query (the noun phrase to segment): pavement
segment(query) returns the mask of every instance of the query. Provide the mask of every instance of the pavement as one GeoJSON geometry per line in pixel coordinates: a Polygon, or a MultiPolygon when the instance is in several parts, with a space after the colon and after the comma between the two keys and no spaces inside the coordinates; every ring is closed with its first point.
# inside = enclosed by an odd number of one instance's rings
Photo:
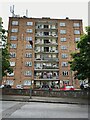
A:
{"type": "Polygon", "coordinates": [[[2,97],[0,99],[2,101],[13,101],[28,102],[38,102],[49,103],[53,103],[68,104],[75,104],[88,105],[89,103],[88,104],[88,99],[73,98],[64,98],[50,97],[45,97],[31,96],[31,99],[30,96],[26,96],[14,95],[2,95],[2,97]]]}

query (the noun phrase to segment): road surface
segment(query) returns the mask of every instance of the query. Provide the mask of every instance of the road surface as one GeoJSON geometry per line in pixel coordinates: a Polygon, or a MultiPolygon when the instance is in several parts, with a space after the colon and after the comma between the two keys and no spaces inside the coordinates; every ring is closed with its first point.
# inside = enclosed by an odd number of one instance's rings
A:
{"type": "Polygon", "coordinates": [[[2,112],[2,117],[5,118],[88,118],[88,106],[86,105],[82,105],[66,104],[62,104],[50,103],[46,103],[30,102],[24,102],[8,101],[0,101],[0,104],[2,104],[2,108],[0,108],[0,112],[2,112]]]}

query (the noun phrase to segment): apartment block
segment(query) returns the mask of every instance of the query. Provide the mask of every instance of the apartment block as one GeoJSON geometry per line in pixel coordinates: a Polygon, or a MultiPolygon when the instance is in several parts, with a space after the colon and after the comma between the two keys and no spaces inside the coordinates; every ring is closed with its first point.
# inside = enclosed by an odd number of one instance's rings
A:
{"type": "Polygon", "coordinates": [[[77,47],[77,43],[80,39],[80,37],[83,32],[82,20],[78,19],[70,19],[66,17],[65,19],[53,19],[44,17],[40,18],[28,18],[24,16],[25,17],[10,17],[9,19],[8,32],[8,43],[10,43],[9,49],[10,55],[10,65],[13,69],[13,73],[9,74],[7,74],[7,76],[3,78],[3,83],[1,84],[8,84],[12,86],[13,88],[17,88],[17,86],[21,85],[25,88],[30,88],[31,84],[34,88],[39,88],[43,85],[47,85],[47,84],[51,87],[56,87],[60,88],[61,87],[65,84],[69,85],[73,85],[77,88],[79,83],[78,80],[74,80],[73,72],[70,70],[70,66],[68,62],[72,59],[70,54],[73,52],[78,51],[77,47]]]}

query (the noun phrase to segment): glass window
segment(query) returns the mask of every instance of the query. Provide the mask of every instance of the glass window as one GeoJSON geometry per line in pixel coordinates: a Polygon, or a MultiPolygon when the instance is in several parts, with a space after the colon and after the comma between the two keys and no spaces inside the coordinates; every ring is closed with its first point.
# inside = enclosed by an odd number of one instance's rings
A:
{"type": "Polygon", "coordinates": [[[80,40],[79,36],[78,38],[75,38],[75,42],[81,41],[80,40]]]}
{"type": "Polygon", "coordinates": [[[28,33],[32,33],[32,29],[27,29],[26,32],[28,33]]]}
{"type": "Polygon", "coordinates": [[[66,38],[60,38],[61,42],[65,42],[66,40],[66,38]]]}
{"type": "Polygon", "coordinates": [[[16,57],[16,53],[14,52],[10,52],[10,56],[11,58],[15,58],[16,57]]]}
{"type": "Polygon", "coordinates": [[[12,21],[12,25],[18,25],[18,21],[12,21]]]}
{"type": "Polygon", "coordinates": [[[17,28],[13,28],[12,27],[11,32],[18,32],[18,29],[17,28]]]}
{"type": "Polygon", "coordinates": [[[14,81],[12,80],[6,80],[6,85],[11,85],[11,87],[14,83],[14,81]]]}
{"type": "Polygon", "coordinates": [[[66,34],[66,30],[60,30],[60,34],[66,34]]]}
{"type": "Polygon", "coordinates": [[[25,62],[25,66],[32,66],[32,62],[25,62]]]}
{"type": "Polygon", "coordinates": [[[24,74],[26,76],[32,76],[32,72],[30,71],[25,71],[24,74]]]}
{"type": "Polygon", "coordinates": [[[17,40],[17,36],[12,36],[11,35],[10,40],[17,40]]]}
{"type": "Polygon", "coordinates": [[[63,71],[62,74],[64,76],[68,76],[68,71],[63,71]]]}
{"type": "Polygon", "coordinates": [[[80,34],[80,30],[74,30],[74,34],[80,34]]]}
{"type": "Polygon", "coordinates": [[[26,44],[26,49],[32,49],[32,45],[26,44]]]}
{"type": "Polygon", "coordinates": [[[29,85],[31,85],[31,81],[29,80],[24,80],[23,85],[31,86],[29,85]]]}
{"type": "Polygon", "coordinates": [[[78,23],[74,23],[74,27],[79,27],[81,25],[78,23]]]}
{"type": "Polygon", "coordinates": [[[27,58],[32,58],[32,53],[26,53],[25,56],[27,58]]]}
{"type": "Polygon", "coordinates": [[[26,23],[28,26],[32,26],[33,24],[33,22],[28,22],[26,23]]]}
{"type": "Polygon", "coordinates": [[[14,71],[13,73],[9,74],[11,73],[7,73],[7,76],[14,76],[14,71]]]}
{"type": "Polygon", "coordinates": [[[32,41],[32,37],[26,37],[26,41],[32,41]]]}
{"type": "Polygon", "coordinates": [[[69,56],[67,54],[63,53],[62,54],[62,58],[67,58],[69,56]]]}
{"type": "Polygon", "coordinates": [[[15,62],[10,62],[10,66],[15,66],[15,62]]]}
{"type": "Polygon", "coordinates": [[[60,26],[65,26],[67,25],[63,22],[60,22],[60,26]]]}
{"type": "Polygon", "coordinates": [[[67,48],[67,46],[61,46],[62,51],[63,50],[66,50],[67,48]]]}
{"type": "Polygon", "coordinates": [[[61,63],[63,67],[68,66],[68,62],[63,62],[61,63]]]}
{"type": "Polygon", "coordinates": [[[18,46],[15,44],[10,44],[10,48],[16,48],[18,46]]]}

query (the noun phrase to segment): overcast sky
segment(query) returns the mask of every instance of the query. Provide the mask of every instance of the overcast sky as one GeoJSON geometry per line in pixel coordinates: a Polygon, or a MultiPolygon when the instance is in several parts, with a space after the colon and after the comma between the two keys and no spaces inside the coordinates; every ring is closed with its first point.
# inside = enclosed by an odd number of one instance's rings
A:
{"type": "Polygon", "coordinates": [[[66,19],[64,18],[69,17],[71,19],[82,19],[83,21],[83,23],[84,27],[88,25],[88,2],[87,0],[79,1],[81,0],[76,0],[73,2],[67,0],[67,2],[64,0],[63,1],[63,2],[59,0],[52,0],[52,3],[51,0],[43,0],[44,2],[39,1],[41,0],[37,0],[37,2],[34,0],[13,0],[13,2],[10,2],[10,0],[1,0],[0,5],[0,16],[2,17],[4,25],[4,28],[8,29],[8,18],[13,15],[10,12],[10,6],[14,5],[15,7],[15,9],[14,10],[16,15],[24,16],[26,12],[26,8],[28,11],[28,17],[40,17],[38,18],[44,17],[59,18],[59,19],[61,18],[66,19]]]}

